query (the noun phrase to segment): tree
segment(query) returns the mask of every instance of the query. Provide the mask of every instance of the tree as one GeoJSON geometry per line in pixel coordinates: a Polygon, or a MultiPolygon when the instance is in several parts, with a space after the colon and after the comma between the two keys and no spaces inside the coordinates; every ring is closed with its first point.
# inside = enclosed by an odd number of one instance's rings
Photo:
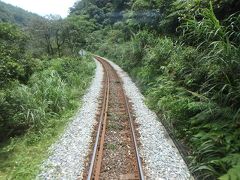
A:
{"type": "Polygon", "coordinates": [[[0,23],[0,87],[2,87],[8,83],[10,81],[15,79],[19,80],[23,80],[24,79],[25,71],[24,67],[26,63],[24,55],[25,53],[25,49],[27,38],[26,36],[17,26],[6,23],[0,23]]]}
{"type": "MultiPolygon", "coordinates": [[[[33,21],[29,29],[30,30],[31,38],[31,45],[35,47],[31,48],[34,50],[41,49],[45,53],[50,56],[54,56],[57,55],[61,57],[63,53],[63,48],[62,48],[66,42],[67,36],[67,25],[65,20],[63,20],[60,16],[50,15],[49,15],[45,18],[39,19],[35,21],[33,21]]],[[[41,53],[41,51],[38,52],[41,53]]]]}
{"type": "Polygon", "coordinates": [[[77,53],[80,48],[85,46],[86,45],[86,41],[87,35],[88,37],[90,33],[97,29],[97,26],[95,21],[94,20],[90,20],[90,22],[86,16],[82,16],[70,15],[66,20],[65,33],[64,33],[66,37],[66,45],[70,47],[72,53],[77,53]]]}

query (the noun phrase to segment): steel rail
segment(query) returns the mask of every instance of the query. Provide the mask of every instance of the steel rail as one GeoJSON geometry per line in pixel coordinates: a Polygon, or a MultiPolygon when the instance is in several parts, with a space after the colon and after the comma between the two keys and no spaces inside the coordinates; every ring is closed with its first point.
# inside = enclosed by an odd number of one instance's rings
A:
{"type": "MultiPolygon", "coordinates": [[[[129,118],[128,118],[131,129],[131,134],[134,146],[136,159],[137,159],[138,168],[139,176],[141,180],[144,180],[144,174],[143,172],[141,159],[139,154],[138,149],[136,137],[134,129],[133,121],[130,109],[129,104],[127,97],[123,88],[123,84],[121,80],[120,80],[122,92],[124,96],[125,108],[126,106],[127,113],[129,118]]],[[[119,78],[119,77],[115,70],[114,70],[115,76],[119,78]]],[[[111,68],[114,69],[111,64],[109,63],[108,63],[111,68]]]]}
{"type": "MultiPolygon", "coordinates": [[[[105,66],[103,66],[104,70],[106,74],[104,94],[103,98],[102,109],[99,120],[99,124],[97,132],[97,134],[94,147],[93,154],[91,160],[90,166],[89,168],[87,180],[91,180],[94,172],[94,167],[97,155],[98,148],[100,136],[101,134],[102,128],[106,128],[106,123],[107,111],[108,107],[109,93],[110,79],[107,71],[105,66]]],[[[101,136],[101,142],[104,141],[105,136],[102,132],[103,136],[101,136]],[[103,141],[102,139],[103,137],[103,141]]],[[[101,156],[100,158],[98,154],[98,160],[97,162],[101,164],[99,161],[100,160],[101,162],[102,158],[101,156]]],[[[103,149],[103,145],[99,147],[102,149],[103,149]]],[[[105,134],[105,129],[104,132],[105,134]]],[[[95,178],[96,179],[97,175],[95,178]]],[[[99,178],[99,175],[98,176],[99,178]]]]}
{"type": "MultiPolygon", "coordinates": [[[[99,120],[99,124],[96,138],[93,153],[91,160],[91,163],[89,168],[87,180],[91,180],[93,177],[93,173],[94,175],[94,179],[98,180],[100,176],[101,165],[103,153],[103,149],[105,137],[106,128],[107,114],[109,97],[110,85],[110,79],[109,74],[106,67],[106,63],[110,68],[112,68],[114,73],[119,80],[119,77],[113,67],[104,59],[98,56],[95,56],[95,59],[99,61],[103,66],[104,70],[106,73],[105,86],[104,90],[103,105],[99,120]],[[96,168],[96,169],[94,173],[94,168],[96,168]],[[101,135],[101,140],[100,138],[101,135]],[[97,158],[97,163],[96,161],[97,158]]],[[[124,98],[124,103],[128,116],[131,131],[131,135],[134,147],[136,160],[137,160],[138,170],[140,180],[144,180],[144,174],[143,172],[141,159],[138,150],[135,132],[134,129],[133,120],[132,118],[128,100],[126,95],[124,91],[122,81],[118,81],[121,83],[121,90],[123,94],[124,98]]]]}
{"type": "Polygon", "coordinates": [[[130,110],[127,98],[124,92],[122,93],[124,93],[125,103],[125,104],[127,108],[127,112],[129,117],[129,121],[131,128],[131,132],[134,145],[135,153],[137,160],[139,175],[140,179],[143,180],[144,180],[144,174],[143,172],[141,159],[139,154],[137,145],[136,136],[134,131],[134,127],[132,117],[130,113],[130,110]]]}
{"type": "Polygon", "coordinates": [[[110,84],[110,79],[109,74],[106,67],[103,65],[104,68],[106,72],[107,82],[107,89],[106,104],[104,114],[103,124],[102,133],[101,133],[102,135],[100,140],[99,149],[98,157],[97,161],[95,175],[94,173],[95,180],[98,180],[100,176],[101,166],[102,161],[103,157],[103,153],[105,137],[106,133],[107,121],[107,116],[109,100],[110,84]]]}

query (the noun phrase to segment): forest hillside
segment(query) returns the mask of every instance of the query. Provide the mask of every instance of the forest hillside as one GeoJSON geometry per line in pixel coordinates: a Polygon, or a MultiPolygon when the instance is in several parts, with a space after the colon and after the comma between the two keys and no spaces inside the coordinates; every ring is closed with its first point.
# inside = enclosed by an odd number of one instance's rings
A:
{"type": "Polygon", "coordinates": [[[7,22],[17,24],[21,26],[27,26],[32,20],[40,18],[37,14],[31,13],[22,9],[0,1],[0,22],[7,22]]]}

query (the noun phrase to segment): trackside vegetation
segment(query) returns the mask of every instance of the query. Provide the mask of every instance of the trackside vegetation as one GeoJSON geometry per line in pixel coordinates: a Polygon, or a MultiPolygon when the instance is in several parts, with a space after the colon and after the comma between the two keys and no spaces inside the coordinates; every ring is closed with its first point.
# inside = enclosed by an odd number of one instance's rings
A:
{"type": "Polygon", "coordinates": [[[3,141],[1,143],[0,158],[1,162],[0,169],[0,179],[20,179],[24,177],[24,179],[32,179],[38,172],[39,166],[43,159],[47,157],[47,149],[58,137],[67,123],[81,105],[81,98],[89,84],[91,80],[95,66],[90,57],[85,58],[67,57],[63,57],[39,62],[38,66],[39,70],[33,73],[26,84],[21,84],[16,81],[11,83],[7,89],[1,90],[1,109],[4,113],[1,123],[1,136],[3,141]]]}
{"type": "Polygon", "coordinates": [[[238,1],[223,1],[207,0],[201,1],[155,0],[151,1],[143,0],[126,0],[110,2],[106,1],[81,0],[71,10],[71,16],[84,16],[100,27],[89,35],[86,39],[86,48],[92,51],[96,51],[101,55],[112,59],[129,73],[141,89],[146,98],[146,102],[158,115],[161,120],[185,150],[186,157],[190,170],[197,179],[240,179],[240,108],[240,97],[239,93],[240,87],[240,38],[240,5],[238,1]]]}
{"type": "MultiPolygon", "coordinates": [[[[157,39],[151,38],[148,31],[142,31],[135,36],[130,42],[121,44],[111,51],[108,47],[110,42],[106,43],[98,53],[107,52],[104,55],[116,60],[135,80],[146,97],[146,103],[156,112],[167,127],[179,140],[183,144],[187,145],[188,153],[188,161],[192,172],[197,174],[198,177],[204,178],[221,177],[220,179],[237,175],[239,174],[239,125],[238,121],[239,111],[237,103],[235,109],[230,107],[234,105],[234,100],[238,91],[236,86],[232,86],[229,76],[234,76],[238,73],[228,69],[238,69],[236,65],[230,67],[220,63],[222,54],[210,56],[208,52],[201,52],[191,47],[181,45],[166,37],[161,37],[157,39]],[[144,45],[139,47],[142,42],[144,45]]],[[[239,47],[233,47],[232,51],[233,55],[227,57],[226,61],[236,59],[240,56],[236,51],[239,51],[239,47]]],[[[231,79],[235,82],[235,77],[231,79]]]]}
{"type": "Polygon", "coordinates": [[[47,157],[47,149],[56,139],[63,130],[64,127],[80,106],[81,98],[89,84],[91,80],[95,66],[90,57],[86,58],[66,57],[62,58],[59,58],[43,61],[38,66],[40,69],[32,74],[27,84],[21,84],[18,82],[12,82],[8,89],[1,90],[1,111],[4,111],[4,118],[1,125],[1,136],[5,140],[1,143],[0,158],[1,162],[0,169],[0,178],[15,179],[23,178],[26,179],[32,179],[38,172],[39,166],[43,159],[47,157]]]}
{"type": "Polygon", "coordinates": [[[61,21],[50,20],[31,14],[21,9],[0,2],[6,11],[2,11],[1,5],[0,12],[5,15],[0,17],[0,179],[34,179],[39,172],[40,165],[48,155],[48,149],[59,137],[68,123],[81,106],[81,99],[89,85],[94,74],[95,66],[91,56],[80,57],[77,53],[81,48],[69,41],[70,36],[62,33],[58,33],[60,25],[53,29],[53,24],[61,21]],[[38,21],[42,28],[38,35],[33,31],[33,27],[38,21]],[[7,13],[9,8],[11,9],[11,13],[15,14],[14,20],[7,13]],[[12,23],[16,20],[17,24],[12,23]]]}

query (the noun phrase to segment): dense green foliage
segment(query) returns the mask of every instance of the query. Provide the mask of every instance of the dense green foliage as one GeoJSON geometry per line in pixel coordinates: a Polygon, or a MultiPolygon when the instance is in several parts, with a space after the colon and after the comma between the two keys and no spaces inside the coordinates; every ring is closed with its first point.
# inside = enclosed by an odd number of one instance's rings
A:
{"type": "Polygon", "coordinates": [[[95,27],[94,24],[90,23],[83,18],[70,17],[64,20],[57,16],[50,15],[44,18],[25,11],[19,8],[0,2],[0,179],[34,179],[38,172],[40,164],[47,156],[49,146],[58,138],[67,123],[74,114],[81,104],[81,98],[89,84],[91,80],[95,66],[91,56],[79,57],[78,52],[84,43],[83,38],[85,34],[93,31],[95,27]]]}
{"type": "Polygon", "coordinates": [[[240,17],[239,13],[240,7],[239,1],[233,0],[226,1],[208,0],[201,1],[159,0],[146,1],[148,0],[103,1],[83,0],[76,3],[71,10],[71,16],[84,17],[96,25],[96,30],[90,33],[85,39],[86,43],[85,48],[113,59],[127,71],[141,88],[146,98],[148,104],[158,115],[167,128],[186,148],[188,155],[187,159],[190,169],[198,179],[240,179],[240,138],[239,127],[240,97],[239,93],[240,89],[240,38],[240,17]]]}
{"type": "Polygon", "coordinates": [[[0,78],[0,83],[1,87],[3,86],[10,81],[14,79],[21,79],[23,80],[27,78],[27,73],[26,75],[25,67],[27,67],[27,63],[23,54],[25,50],[26,38],[23,32],[19,30],[16,26],[8,24],[9,23],[1,23],[0,26],[0,39],[1,37],[0,46],[0,69],[1,73],[0,78]]]}
{"type": "MultiPolygon", "coordinates": [[[[85,88],[86,82],[80,80],[80,76],[90,76],[92,68],[88,67],[89,62],[76,57],[78,50],[80,49],[77,36],[81,34],[79,31],[84,31],[88,32],[94,29],[85,22],[85,29],[77,29],[76,24],[82,23],[81,19],[77,20],[72,17],[65,21],[54,16],[49,16],[48,19],[39,18],[32,24],[28,24],[27,30],[23,30],[20,26],[6,22],[0,22],[0,134],[1,140],[7,139],[12,136],[21,134],[30,129],[38,129],[46,125],[48,119],[53,116],[59,115],[66,109],[72,108],[71,102],[73,94],[70,94],[77,88],[81,92],[80,88],[85,88]],[[55,59],[56,56],[60,57],[65,56],[64,58],[55,59]],[[39,24],[33,28],[34,23],[39,24]],[[90,30],[86,31],[86,27],[90,30]]],[[[14,9],[9,4],[7,7],[14,9]]]]}
{"type": "Polygon", "coordinates": [[[39,69],[35,72],[33,74],[26,85],[16,82],[8,89],[4,91],[1,91],[0,112],[2,118],[0,131],[1,133],[1,140],[5,139],[0,145],[0,179],[34,179],[38,172],[41,163],[47,155],[47,149],[56,139],[62,131],[71,116],[73,116],[80,104],[80,99],[88,86],[93,74],[95,66],[90,57],[82,58],[67,57],[59,59],[61,58],[42,61],[38,64],[39,69]],[[12,136],[12,138],[6,139],[7,135],[12,136]]]}
{"type": "Polygon", "coordinates": [[[72,100],[80,96],[77,92],[83,93],[80,88],[85,89],[88,81],[88,79],[82,80],[82,78],[91,76],[92,71],[92,67],[88,67],[89,63],[85,60],[71,57],[71,58],[57,59],[49,61],[48,60],[39,62],[38,65],[39,70],[32,75],[26,85],[18,82],[12,82],[7,89],[1,90],[1,99],[0,103],[1,111],[1,137],[10,131],[24,130],[25,129],[34,128],[38,129],[48,123],[49,117],[60,115],[66,109],[73,108],[72,100]]]}
{"type": "MultiPolygon", "coordinates": [[[[100,48],[99,53],[104,52],[113,59],[117,59],[124,69],[130,73],[141,87],[147,99],[147,103],[158,113],[164,123],[182,142],[187,144],[190,149],[189,155],[189,160],[192,172],[196,173],[200,179],[210,177],[208,178],[218,177],[227,172],[228,169],[238,165],[239,150],[240,146],[239,141],[239,106],[236,99],[239,86],[234,84],[228,85],[224,84],[224,80],[229,80],[224,71],[229,71],[225,66],[220,64],[219,60],[221,55],[209,56],[206,55],[191,47],[182,46],[168,38],[160,38],[156,39],[145,31],[136,35],[130,43],[119,44],[113,49],[108,46],[115,46],[109,42],[100,48]],[[138,45],[142,43],[142,47],[138,45]]],[[[235,64],[234,68],[239,69],[239,65],[235,64]]],[[[238,58],[237,54],[232,59],[238,58]]]]}

